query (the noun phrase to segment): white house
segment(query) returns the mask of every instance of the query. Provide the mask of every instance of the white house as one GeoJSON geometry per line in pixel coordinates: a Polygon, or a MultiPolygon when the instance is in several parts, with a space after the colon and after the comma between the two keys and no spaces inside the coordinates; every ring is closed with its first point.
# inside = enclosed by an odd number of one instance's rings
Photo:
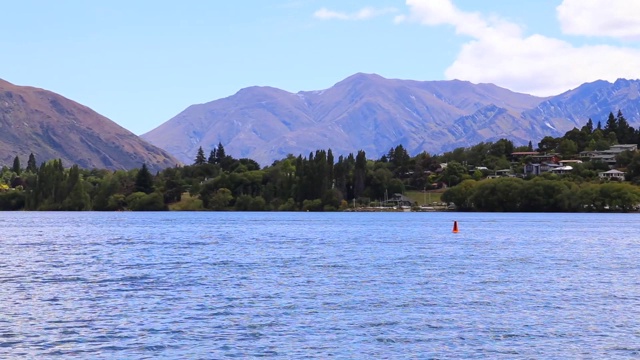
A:
{"type": "Polygon", "coordinates": [[[599,177],[602,179],[614,179],[622,181],[626,180],[625,179],[625,174],[627,173],[617,170],[613,169],[608,171],[599,173],[599,177]]]}
{"type": "Polygon", "coordinates": [[[561,166],[548,170],[552,173],[557,174],[565,174],[570,173],[573,169],[573,167],[571,166],[561,166]]]}

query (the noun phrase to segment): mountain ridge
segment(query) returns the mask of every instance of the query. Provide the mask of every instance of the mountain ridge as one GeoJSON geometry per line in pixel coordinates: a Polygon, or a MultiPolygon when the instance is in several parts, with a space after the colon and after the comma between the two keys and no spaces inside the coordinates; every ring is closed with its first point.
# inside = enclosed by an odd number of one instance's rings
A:
{"type": "Polygon", "coordinates": [[[66,165],[77,164],[83,168],[130,169],[139,167],[145,162],[150,169],[157,170],[175,165],[180,162],[167,152],[142,140],[128,130],[85,106],[56,93],[36,87],[15,85],[5,80],[0,79],[0,160],[6,164],[10,164],[15,156],[25,159],[32,152],[39,162],[60,158],[66,165]]]}
{"type": "Polygon", "coordinates": [[[472,139],[482,139],[518,136],[516,141],[527,142],[536,136],[540,136],[544,127],[533,126],[534,134],[526,135],[521,126],[510,126],[507,120],[522,121],[518,115],[551,98],[519,93],[491,84],[475,84],[461,80],[420,81],[412,80],[388,79],[376,74],[356,73],[323,90],[291,92],[271,87],[250,87],[242,89],[228,97],[190,106],[176,116],[140,137],[167,150],[183,161],[190,162],[198,148],[213,149],[220,141],[231,155],[238,157],[250,157],[265,165],[290,154],[304,154],[319,148],[330,148],[336,153],[348,153],[363,149],[370,155],[378,156],[387,152],[389,148],[401,143],[411,151],[439,152],[450,149],[452,145],[460,146],[471,145],[464,138],[464,134],[475,134],[472,139]],[[477,118],[490,115],[482,109],[489,105],[505,108],[507,115],[489,122],[477,118]],[[473,116],[495,130],[473,129],[472,121],[473,116]]]}

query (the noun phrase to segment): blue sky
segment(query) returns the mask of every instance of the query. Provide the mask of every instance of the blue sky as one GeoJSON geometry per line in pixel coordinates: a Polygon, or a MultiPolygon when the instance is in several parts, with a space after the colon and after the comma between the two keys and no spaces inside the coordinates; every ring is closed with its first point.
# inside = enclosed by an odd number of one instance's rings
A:
{"type": "Polygon", "coordinates": [[[244,87],[255,85],[273,86],[292,92],[324,89],[357,72],[376,73],[388,78],[423,80],[463,79],[476,83],[489,82],[517,91],[541,95],[553,95],[597,79],[638,78],[640,71],[640,2],[625,0],[368,0],[347,2],[334,0],[134,1],[23,0],[2,3],[0,77],[15,84],[39,87],[56,92],[91,108],[137,134],[152,130],[192,104],[202,103],[229,96],[244,87]]]}

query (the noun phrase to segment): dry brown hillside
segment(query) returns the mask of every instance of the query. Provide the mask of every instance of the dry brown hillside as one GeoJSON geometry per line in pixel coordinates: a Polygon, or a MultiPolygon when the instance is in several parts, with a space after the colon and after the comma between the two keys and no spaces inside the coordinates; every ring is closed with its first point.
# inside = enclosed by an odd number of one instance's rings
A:
{"type": "Polygon", "coordinates": [[[25,165],[29,154],[34,153],[38,163],[52,159],[61,159],[66,167],[75,164],[85,168],[128,169],[140,167],[145,162],[150,169],[157,170],[175,165],[179,162],[168,153],[140,139],[134,134],[87,107],[52,92],[37,88],[15,85],[0,79],[0,163],[10,166],[16,154],[25,165]]]}

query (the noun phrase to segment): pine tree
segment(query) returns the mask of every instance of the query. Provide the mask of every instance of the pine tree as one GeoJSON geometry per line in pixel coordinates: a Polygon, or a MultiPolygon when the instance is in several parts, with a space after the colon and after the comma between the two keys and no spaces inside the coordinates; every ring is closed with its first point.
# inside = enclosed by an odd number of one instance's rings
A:
{"type": "Polygon", "coordinates": [[[35,174],[37,171],[37,166],[35,157],[33,153],[30,153],[28,160],[27,167],[27,171],[35,174]]]}
{"type": "Polygon", "coordinates": [[[582,127],[581,131],[583,131],[587,133],[587,134],[591,134],[594,131],[592,119],[590,117],[584,127],[582,127]]]}
{"type": "Polygon", "coordinates": [[[334,188],[335,182],[335,175],[334,162],[335,162],[333,154],[331,149],[328,149],[327,154],[327,164],[328,168],[327,175],[329,184],[329,188],[334,188]]]}
{"type": "Polygon", "coordinates": [[[219,164],[220,163],[223,162],[222,161],[226,156],[225,150],[220,141],[219,143],[216,152],[216,158],[219,164]]]}
{"type": "Polygon", "coordinates": [[[631,144],[636,142],[635,135],[635,130],[631,127],[626,119],[622,113],[619,109],[616,118],[617,124],[616,135],[619,143],[624,144],[631,144]]]}
{"type": "Polygon", "coordinates": [[[13,164],[12,171],[18,175],[20,175],[21,171],[21,167],[19,158],[17,155],[14,159],[13,164]]]}
{"type": "Polygon", "coordinates": [[[141,168],[138,172],[136,176],[134,188],[134,192],[143,192],[149,194],[154,191],[153,180],[153,176],[149,171],[146,165],[143,163],[141,168]]]}
{"type": "Polygon", "coordinates": [[[205,163],[206,162],[206,158],[205,157],[204,152],[201,146],[198,149],[194,164],[195,165],[201,165],[205,163]]]}
{"type": "Polygon", "coordinates": [[[208,158],[207,161],[210,164],[215,164],[216,162],[216,149],[212,149],[214,150],[211,150],[208,158]]]}
{"type": "Polygon", "coordinates": [[[354,197],[356,198],[362,196],[364,192],[365,188],[366,166],[366,155],[364,151],[360,150],[357,154],[355,161],[354,180],[354,197]]]}
{"type": "Polygon", "coordinates": [[[618,124],[617,120],[614,116],[612,112],[610,112],[607,121],[605,125],[604,132],[606,136],[610,133],[616,133],[617,135],[618,124]]]}

